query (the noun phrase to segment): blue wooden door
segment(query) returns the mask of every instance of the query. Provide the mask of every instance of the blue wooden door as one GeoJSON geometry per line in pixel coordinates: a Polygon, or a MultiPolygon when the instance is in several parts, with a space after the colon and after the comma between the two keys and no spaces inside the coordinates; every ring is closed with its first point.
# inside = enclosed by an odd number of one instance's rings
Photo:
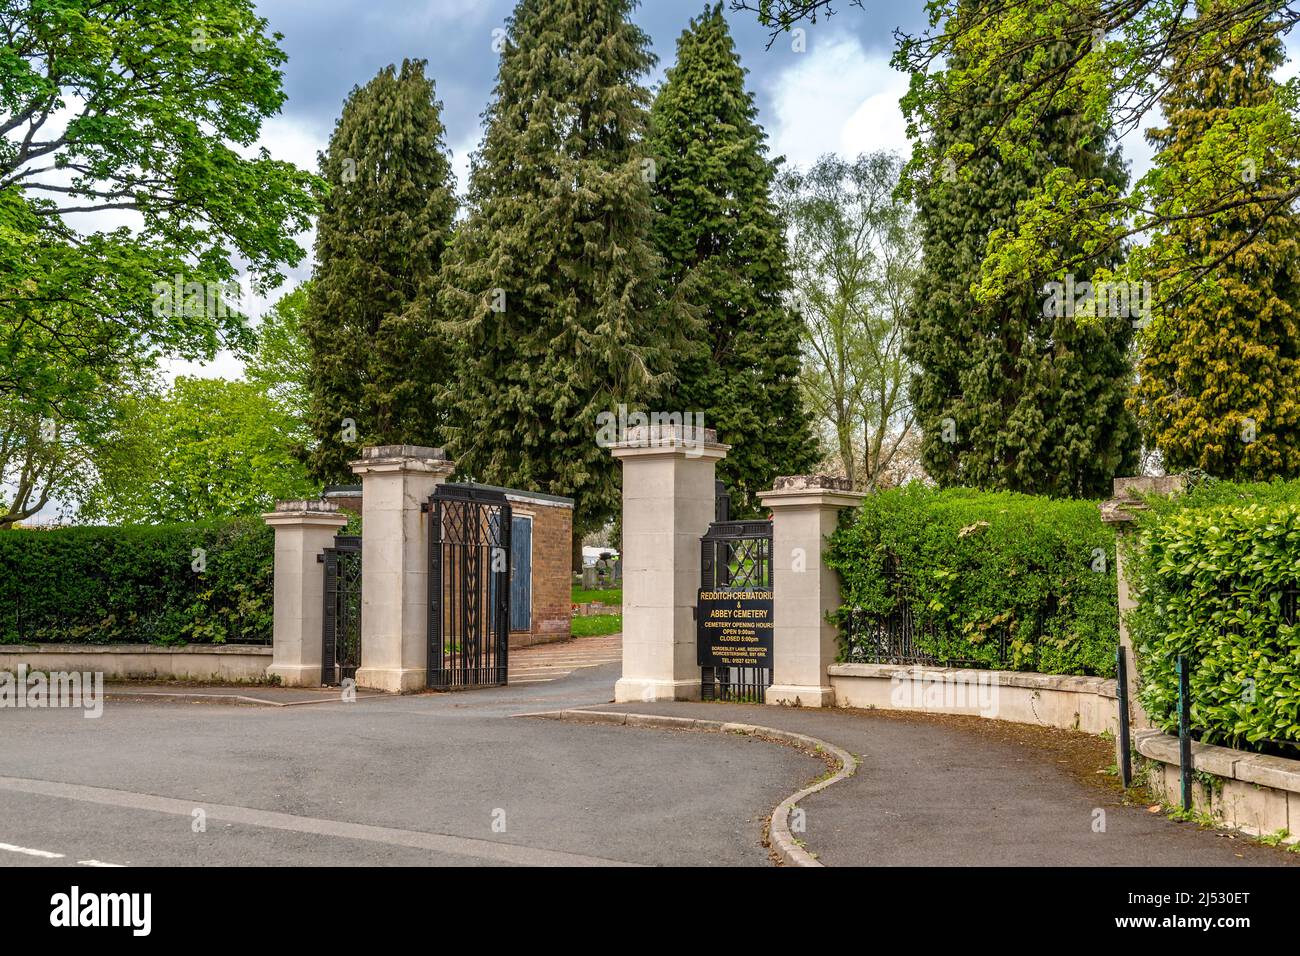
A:
{"type": "Polygon", "coordinates": [[[511,536],[510,631],[529,631],[531,627],[531,610],[532,518],[523,516],[514,516],[512,520],[511,536]]]}

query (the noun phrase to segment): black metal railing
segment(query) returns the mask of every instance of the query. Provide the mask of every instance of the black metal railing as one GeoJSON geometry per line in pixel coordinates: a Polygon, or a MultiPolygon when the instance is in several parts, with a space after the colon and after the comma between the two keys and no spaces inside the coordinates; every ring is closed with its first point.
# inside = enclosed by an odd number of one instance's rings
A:
{"type": "Polygon", "coordinates": [[[890,609],[882,614],[858,607],[848,608],[843,615],[843,633],[847,660],[852,663],[911,664],[951,667],[1035,670],[1039,661],[1038,643],[1059,608],[1059,598],[1051,595],[1035,613],[1028,658],[1016,654],[1012,620],[998,625],[986,636],[995,652],[987,659],[944,654],[925,649],[938,647],[945,643],[933,623],[918,625],[912,610],[913,596],[899,570],[890,563],[884,573],[887,591],[892,597],[890,609]]]}
{"type": "Polygon", "coordinates": [[[337,535],[334,540],[334,547],[325,550],[320,557],[325,566],[322,647],[322,685],[336,685],[354,677],[361,663],[362,630],[361,623],[362,601],[362,539],[358,536],[337,535]]]}

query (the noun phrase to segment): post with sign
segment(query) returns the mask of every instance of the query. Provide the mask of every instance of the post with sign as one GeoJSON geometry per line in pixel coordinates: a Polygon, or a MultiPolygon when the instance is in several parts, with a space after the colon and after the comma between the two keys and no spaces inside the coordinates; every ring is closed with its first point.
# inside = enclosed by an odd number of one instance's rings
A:
{"type": "Polygon", "coordinates": [[[772,666],[774,628],[772,591],[726,591],[708,590],[701,588],[697,600],[697,648],[699,665],[710,667],[745,667],[768,668],[772,666]]]}

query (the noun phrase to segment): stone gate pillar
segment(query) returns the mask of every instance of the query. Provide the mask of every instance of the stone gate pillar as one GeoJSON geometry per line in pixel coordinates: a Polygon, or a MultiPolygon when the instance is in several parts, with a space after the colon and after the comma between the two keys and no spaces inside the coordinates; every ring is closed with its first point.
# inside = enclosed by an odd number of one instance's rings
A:
{"type": "Polygon", "coordinates": [[[1128,698],[1131,724],[1134,729],[1149,729],[1152,725],[1138,698],[1139,685],[1137,664],[1127,624],[1127,614],[1137,605],[1126,578],[1125,562],[1127,555],[1135,545],[1133,527],[1137,514],[1147,507],[1139,495],[1146,494],[1170,495],[1182,491],[1186,480],[1180,475],[1173,476],[1114,478],[1113,483],[1114,497],[1100,505],[1102,520],[1116,531],[1116,565],[1119,644],[1126,659],[1128,698]]]}
{"type": "Polygon", "coordinates": [[[321,499],[278,502],[274,511],[263,516],[264,521],[274,529],[273,659],[267,670],[268,677],[278,677],[284,686],[321,686],[324,600],[324,565],[318,561],[318,555],[333,544],[334,535],[347,524],[348,518],[339,512],[335,504],[321,499]]]}
{"type": "Polygon", "coordinates": [[[649,425],[630,429],[610,453],[623,464],[622,552],[623,586],[623,672],[614,689],[616,701],[694,700],[700,697],[700,670],[697,660],[694,609],[701,576],[701,539],[715,515],[715,464],[724,458],[729,447],[716,441],[716,431],[681,426],[649,425]]]}
{"type": "Polygon", "coordinates": [[[421,511],[436,486],[446,480],[455,467],[442,450],[421,446],[395,445],[363,448],[361,459],[352,463],[352,469],[362,480],[362,658],[356,677],[358,686],[398,693],[424,690],[427,680],[427,645],[429,546],[429,517],[421,511]]]}
{"type": "Polygon", "coordinates": [[[840,510],[857,506],[866,493],[848,491],[848,480],[826,476],[793,476],[777,478],[772,491],[759,493],[760,502],[773,513],[773,596],[774,604],[773,685],[766,690],[766,703],[820,707],[834,705],[834,695],[826,669],[837,659],[838,629],[825,618],[841,604],[839,575],[824,564],[822,554],[826,538],[836,529],[840,510]]]}

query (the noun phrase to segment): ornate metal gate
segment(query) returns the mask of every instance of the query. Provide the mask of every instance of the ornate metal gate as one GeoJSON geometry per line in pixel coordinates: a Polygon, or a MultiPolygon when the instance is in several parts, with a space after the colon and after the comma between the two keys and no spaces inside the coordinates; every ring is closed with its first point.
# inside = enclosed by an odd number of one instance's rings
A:
{"type": "Polygon", "coordinates": [[[325,685],[338,685],[345,679],[354,678],[361,661],[362,555],[362,538],[355,536],[335,536],[335,546],[324,550],[319,559],[325,564],[325,578],[321,683],[325,685]]]}
{"type": "MultiPolygon", "coordinates": [[[[735,592],[737,596],[758,591],[769,592],[773,589],[772,524],[770,520],[726,521],[729,499],[719,482],[716,519],[701,540],[701,587],[707,591],[735,592]]],[[[771,667],[719,666],[701,666],[701,691],[703,700],[722,700],[763,703],[765,690],[772,682],[771,667]]]]}
{"type": "Polygon", "coordinates": [[[503,493],[467,485],[441,484],[429,500],[430,537],[428,686],[432,689],[450,689],[507,684],[510,607],[511,507],[503,493]]]}

